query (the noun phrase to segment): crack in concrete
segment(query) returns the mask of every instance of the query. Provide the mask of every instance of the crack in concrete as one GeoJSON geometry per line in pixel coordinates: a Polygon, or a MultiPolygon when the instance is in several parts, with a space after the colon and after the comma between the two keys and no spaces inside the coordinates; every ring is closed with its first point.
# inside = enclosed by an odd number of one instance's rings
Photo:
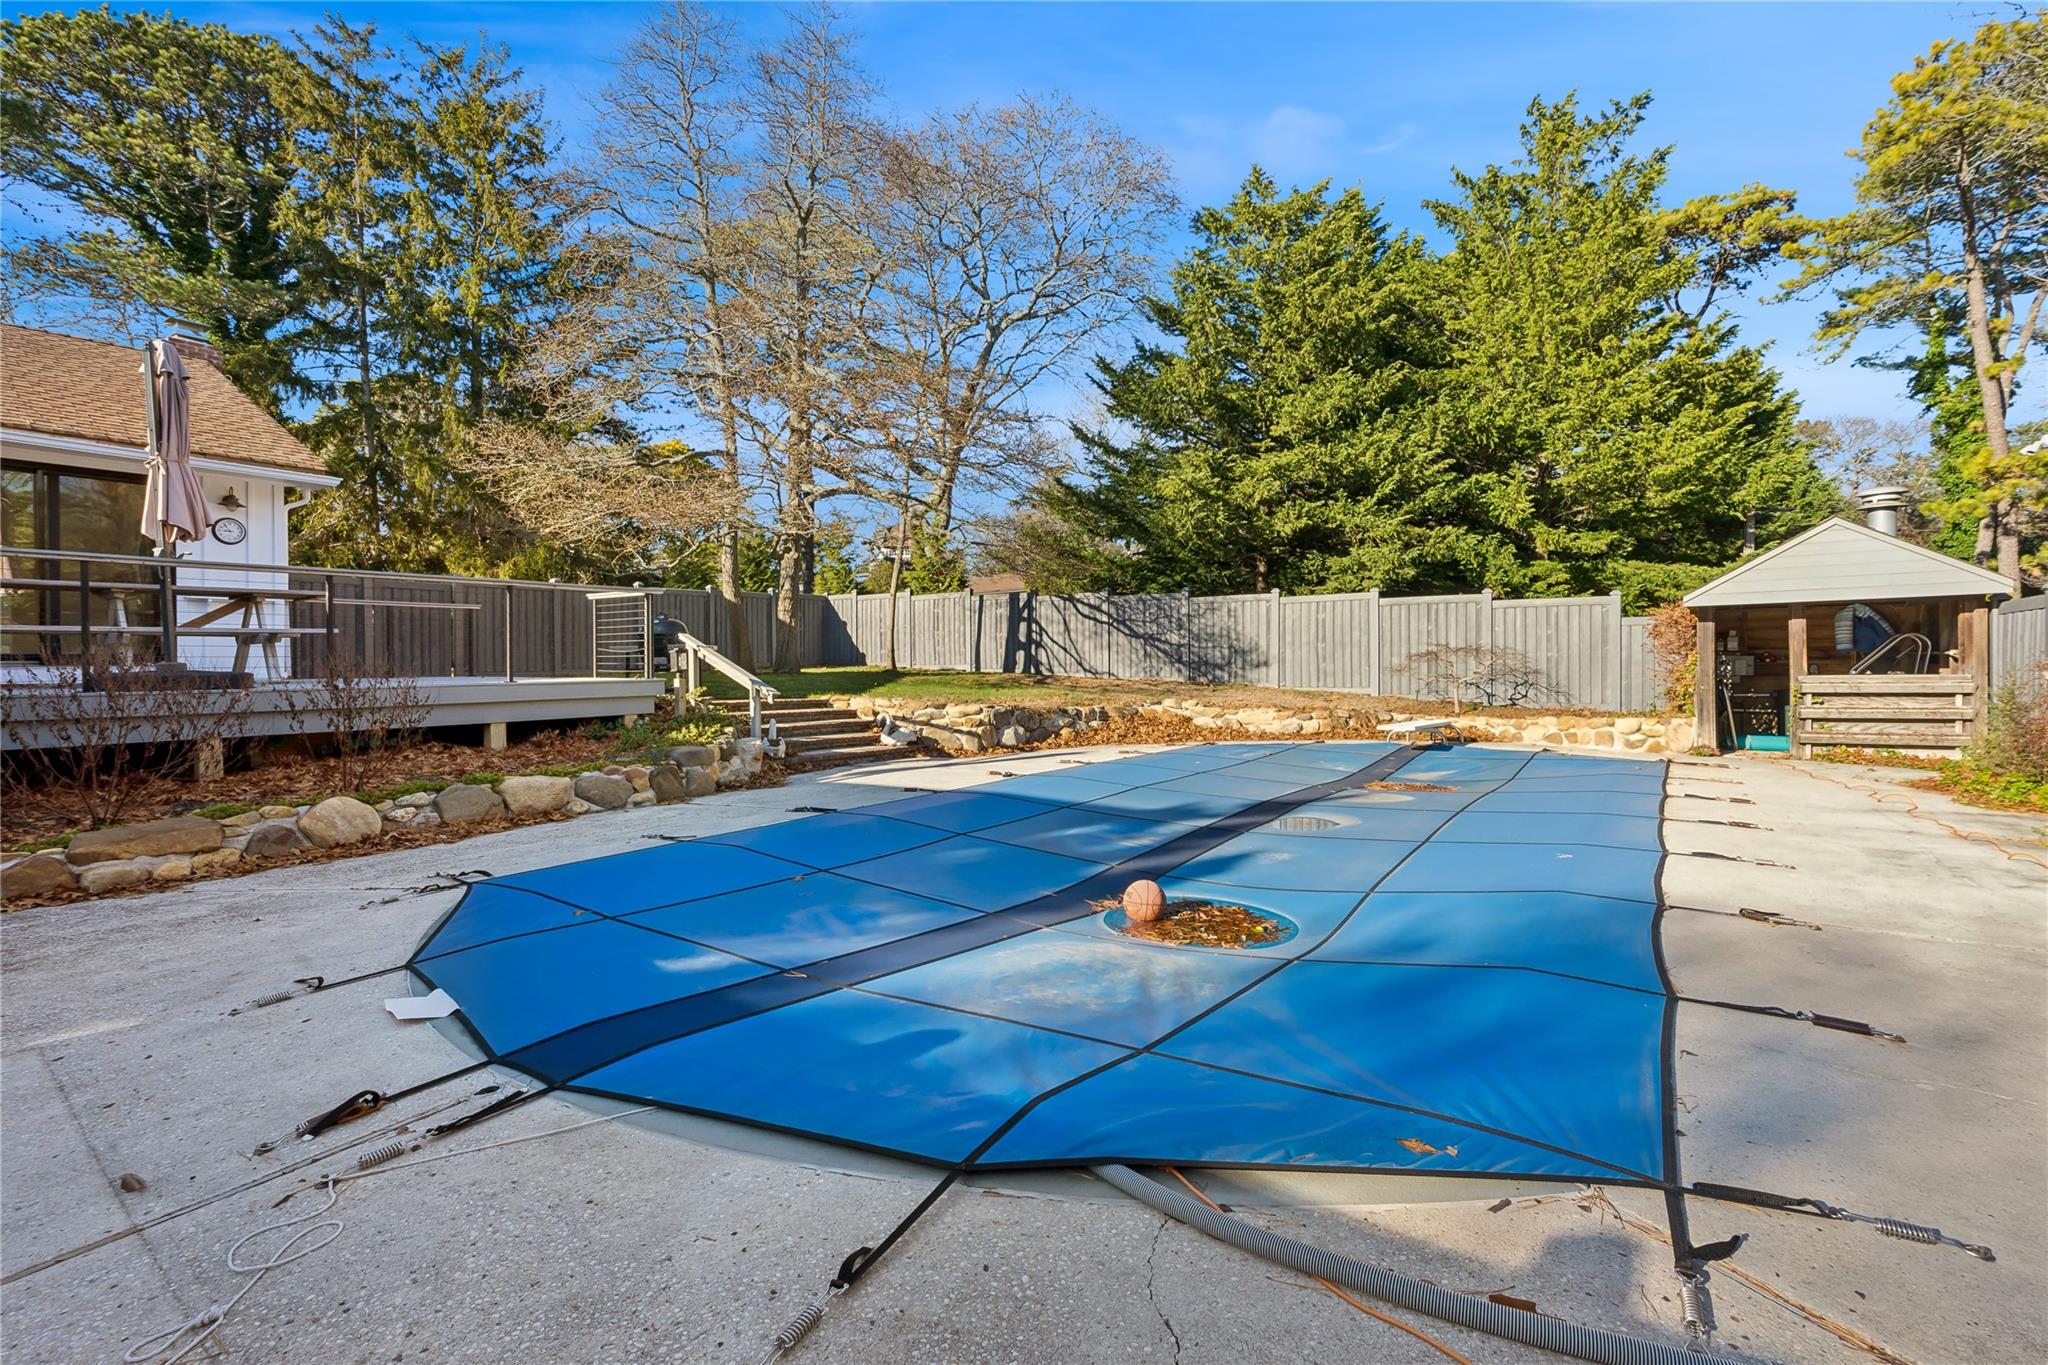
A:
{"type": "Polygon", "coordinates": [[[1147,1259],[1148,1278],[1147,1283],[1148,1298],[1173,1343],[1172,1359],[1178,1365],[1183,1347],[1182,1339],[1163,1308],[1159,1303],[1156,1291],[1156,1255],[1159,1244],[1171,1220],[1162,1216],[1149,1249],[1147,1259]]]}

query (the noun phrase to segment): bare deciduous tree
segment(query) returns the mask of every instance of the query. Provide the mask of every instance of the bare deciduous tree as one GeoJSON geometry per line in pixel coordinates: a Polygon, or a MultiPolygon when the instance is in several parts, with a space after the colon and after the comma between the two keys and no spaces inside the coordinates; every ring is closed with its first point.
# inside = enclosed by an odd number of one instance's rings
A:
{"type": "Polygon", "coordinates": [[[1102,331],[1127,317],[1149,280],[1150,253],[1175,205],[1164,159],[1093,112],[1063,97],[1025,98],[1011,104],[932,115],[915,127],[893,131],[881,143],[876,255],[889,271],[865,320],[873,343],[893,364],[880,420],[894,419],[930,466],[927,528],[943,537],[952,531],[956,497],[964,481],[1024,487],[1044,473],[1052,447],[1043,441],[1031,398],[1040,382],[1061,373],[1102,331]]]}
{"type": "Polygon", "coordinates": [[[673,3],[658,10],[626,46],[612,83],[600,97],[590,176],[594,205],[617,232],[631,258],[631,288],[616,315],[629,318],[640,347],[632,355],[640,374],[635,407],[669,399],[690,404],[717,432],[717,503],[720,517],[719,589],[726,602],[733,658],[751,667],[753,652],[739,588],[739,547],[748,482],[741,449],[742,370],[750,357],[733,306],[745,276],[744,192],[740,148],[747,131],[747,72],[731,22],[696,3],[673,3]]]}

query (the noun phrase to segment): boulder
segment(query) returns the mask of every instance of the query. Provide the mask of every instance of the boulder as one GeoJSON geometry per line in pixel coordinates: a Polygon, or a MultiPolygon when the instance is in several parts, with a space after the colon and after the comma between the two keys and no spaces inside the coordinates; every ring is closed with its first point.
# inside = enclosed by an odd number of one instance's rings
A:
{"type": "Polygon", "coordinates": [[[1614,726],[1616,733],[1622,735],[1628,735],[1640,733],[1644,727],[1643,718],[1635,716],[1621,716],[1616,719],[1614,726]]]}
{"type": "Polygon", "coordinates": [[[59,855],[43,853],[21,859],[0,870],[0,898],[10,899],[37,896],[74,889],[78,884],[77,876],[59,855]]]}
{"type": "Polygon", "coordinates": [[[261,826],[252,831],[243,850],[243,856],[256,859],[275,859],[301,848],[307,847],[309,842],[292,824],[280,822],[261,826]]]}
{"type": "Polygon", "coordinates": [[[383,814],[388,825],[404,825],[415,821],[421,813],[421,808],[413,807],[404,807],[390,809],[383,814]]]}
{"type": "Polygon", "coordinates": [[[177,817],[83,832],[74,837],[66,852],[66,859],[75,867],[147,856],[182,855],[209,851],[221,847],[223,835],[219,822],[197,817],[177,817]]]}
{"type": "Polygon", "coordinates": [[[194,856],[189,860],[193,875],[202,875],[227,868],[240,862],[243,856],[242,852],[236,849],[225,848],[194,856]]]}
{"type": "Polygon", "coordinates": [[[656,804],[656,798],[653,792],[649,791],[634,791],[627,801],[627,807],[642,807],[656,804]]]}
{"type": "Polygon", "coordinates": [[[498,793],[512,816],[532,816],[552,813],[561,809],[573,798],[573,781],[566,776],[510,776],[501,782],[498,793]]]}
{"type": "Polygon", "coordinates": [[[1029,732],[1017,725],[1012,724],[999,729],[996,739],[999,746],[1007,748],[1017,747],[1029,742],[1029,732]]]}
{"type": "Polygon", "coordinates": [[[488,787],[476,784],[458,783],[444,789],[436,795],[433,808],[445,823],[462,823],[497,820],[503,817],[506,808],[497,793],[488,787]]]}
{"type": "Polygon", "coordinates": [[[656,801],[662,804],[669,804],[686,800],[689,794],[686,781],[681,770],[672,764],[665,763],[656,766],[648,774],[650,789],[656,801]]]}
{"type": "Polygon", "coordinates": [[[590,803],[572,795],[561,809],[566,814],[574,816],[590,813],[598,808],[590,803]]]}
{"type": "Polygon", "coordinates": [[[633,788],[636,794],[646,794],[652,792],[651,781],[648,770],[644,767],[634,766],[626,769],[624,775],[633,788]]]}
{"type": "Polygon", "coordinates": [[[189,879],[193,874],[193,865],[191,860],[182,858],[166,858],[150,870],[151,880],[162,881],[177,881],[189,879]]]}
{"type": "Polygon", "coordinates": [[[766,752],[766,746],[764,741],[743,737],[736,742],[736,759],[742,764],[747,775],[751,777],[760,771],[766,752]]]}
{"type": "Polygon", "coordinates": [[[410,793],[401,797],[392,803],[395,808],[420,808],[431,806],[435,800],[438,793],[429,791],[410,793]]]}
{"type": "Polygon", "coordinates": [[[625,807],[635,793],[630,783],[622,776],[592,773],[577,778],[573,785],[574,797],[597,809],[613,810],[625,807]]]}
{"type": "Polygon", "coordinates": [[[80,888],[92,894],[143,884],[151,877],[151,870],[142,864],[124,861],[108,861],[87,866],[79,874],[78,880],[80,888]]]}
{"type": "Polygon", "coordinates": [[[266,805],[260,808],[258,813],[265,819],[294,819],[300,810],[295,806],[278,804],[280,805],[266,805]]]}
{"type": "Polygon", "coordinates": [[[219,821],[223,826],[231,829],[248,827],[260,823],[265,817],[261,809],[243,812],[219,821]]]}
{"type": "Polygon", "coordinates": [[[437,811],[430,807],[421,810],[416,818],[412,823],[415,828],[441,824],[443,819],[437,811]]]}
{"type": "Polygon", "coordinates": [[[371,806],[351,797],[339,796],[326,799],[310,807],[298,820],[298,830],[315,847],[328,848],[351,844],[374,836],[382,830],[382,818],[371,806]]]}
{"type": "Polygon", "coordinates": [[[681,770],[686,796],[692,799],[715,794],[718,784],[718,774],[716,768],[692,766],[681,770]]]}

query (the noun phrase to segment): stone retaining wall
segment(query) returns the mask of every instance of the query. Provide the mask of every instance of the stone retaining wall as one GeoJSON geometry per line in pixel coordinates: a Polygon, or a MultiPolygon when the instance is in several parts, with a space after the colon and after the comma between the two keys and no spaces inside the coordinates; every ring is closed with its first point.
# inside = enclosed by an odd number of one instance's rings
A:
{"type": "MultiPolygon", "coordinates": [[[[887,702],[865,697],[833,698],[833,702],[873,721],[887,715],[896,729],[911,731],[950,752],[967,754],[1017,747],[1080,733],[1114,720],[1143,715],[1188,719],[1196,728],[1241,730],[1253,734],[1292,737],[1335,735],[1362,737],[1373,735],[1379,722],[1420,718],[1404,712],[1380,717],[1369,712],[1329,708],[1294,709],[1264,706],[1231,709],[1196,700],[1168,697],[1154,702],[1060,707],[1041,709],[999,706],[978,702],[932,703],[897,712],[887,702]]],[[[1469,739],[1652,754],[1687,751],[1693,745],[1691,719],[1649,716],[1575,716],[1495,717],[1457,716],[1460,731],[1469,739]]]]}

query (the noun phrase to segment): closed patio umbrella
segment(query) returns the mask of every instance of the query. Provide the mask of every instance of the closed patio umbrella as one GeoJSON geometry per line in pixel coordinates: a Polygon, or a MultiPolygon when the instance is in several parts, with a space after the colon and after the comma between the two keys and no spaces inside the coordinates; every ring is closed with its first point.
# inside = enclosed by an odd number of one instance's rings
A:
{"type": "Polygon", "coordinates": [[[205,494],[191,463],[188,379],[181,357],[167,341],[152,341],[145,350],[144,371],[148,378],[149,459],[141,533],[158,544],[160,554],[169,554],[176,540],[198,540],[213,525],[205,494]]]}

